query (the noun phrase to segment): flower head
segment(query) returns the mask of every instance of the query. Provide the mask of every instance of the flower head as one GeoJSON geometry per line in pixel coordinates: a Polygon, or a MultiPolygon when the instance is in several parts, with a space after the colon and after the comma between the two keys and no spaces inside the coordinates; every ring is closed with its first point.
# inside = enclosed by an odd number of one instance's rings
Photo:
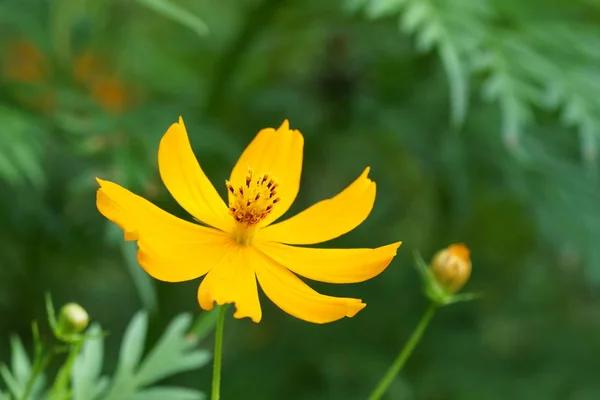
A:
{"type": "Polygon", "coordinates": [[[458,292],[464,285],[470,277],[472,267],[470,257],[470,250],[463,244],[453,244],[439,251],[434,256],[431,263],[432,271],[438,283],[442,286],[451,294],[458,292]]]}
{"type": "Polygon", "coordinates": [[[401,242],[373,249],[322,249],[297,246],[325,242],[349,232],[365,220],[371,211],[375,200],[376,184],[368,178],[369,167],[349,186],[335,197],[319,202],[283,222],[274,223],[290,208],[299,190],[303,153],[303,136],[299,131],[290,129],[287,119],[278,129],[269,128],[261,130],[241,155],[225,185],[229,196],[226,204],[203,172],[192,151],[184,124],[181,118],[164,135],[159,146],[158,159],[161,178],[174,199],[196,219],[206,225],[185,221],[163,211],[146,200],[111,182],[98,179],[97,206],[101,213],[124,230],[126,240],[136,240],[138,244],[138,262],[153,278],[170,282],[188,281],[205,275],[198,291],[198,302],[203,309],[210,310],[215,304],[236,303],[235,318],[249,317],[256,323],[263,317],[258,295],[257,280],[266,295],[284,311],[300,319],[316,323],[324,323],[353,316],[367,305],[359,299],[331,297],[315,292],[296,275],[328,283],[351,283],[365,281],[381,273],[391,262],[401,242]]]}

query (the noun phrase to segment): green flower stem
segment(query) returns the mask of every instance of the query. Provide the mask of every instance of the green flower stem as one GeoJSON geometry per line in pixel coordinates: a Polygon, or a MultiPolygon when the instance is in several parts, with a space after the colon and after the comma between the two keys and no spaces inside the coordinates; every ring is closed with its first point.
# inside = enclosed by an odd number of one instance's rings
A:
{"type": "Polygon", "coordinates": [[[213,376],[212,383],[211,400],[220,400],[220,382],[222,358],[222,348],[223,336],[225,317],[227,309],[227,305],[219,306],[219,313],[218,317],[216,330],[214,354],[213,367],[213,376]]]}
{"type": "Polygon", "coordinates": [[[427,310],[412,333],[410,337],[397,357],[394,361],[367,400],[379,400],[387,390],[410,356],[419,342],[423,334],[435,313],[437,306],[432,303],[427,310]]]}
{"type": "Polygon", "coordinates": [[[50,400],[68,398],[69,390],[69,382],[74,364],[81,350],[83,341],[79,341],[71,344],[69,354],[65,362],[59,370],[50,393],[50,400]]]}

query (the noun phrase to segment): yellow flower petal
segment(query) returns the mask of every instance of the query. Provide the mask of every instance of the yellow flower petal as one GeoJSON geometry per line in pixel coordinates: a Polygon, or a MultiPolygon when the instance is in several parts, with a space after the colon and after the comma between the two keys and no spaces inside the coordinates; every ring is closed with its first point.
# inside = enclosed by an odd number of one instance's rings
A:
{"type": "Polygon", "coordinates": [[[228,212],[228,208],[212,184],[202,170],[192,150],[184,123],[180,116],[179,122],[171,125],[161,140],[158,155],[159,168],[161,177],[165,185],[171,194],[183,208],[200,221],[226,232],[230,232],[233,221],[228,212]]]}
{"type": "Polygon", "coordinates": [[[362,175],[343,191],[334,197],[317,203],[296,215],[282,222],[261,229],[257,234],[257,238],[266,241],[273,241],[291,244],[313,244],[327,241],[340,236],[352,230],[365,220],[372,210],[376,193],[376,184],[367,177],[370,169],[366,168],[362,175]]]}
{"type": "Polygon", "coordinates": [[[260,222],[260,226],[265,226],[271,223],[285,213],[292,204],[296,197],[299,189],[302,165],[304,140],[302,135],[298,130],[289,130],[289,123],[286,119],[278,130],[271,128],[261,130],[241,155],[231,174],[230,180],[234,187],[242,186],[248,173],[248,168],[252,169],[253,176],[261,176],[267,174],[278,182],[277,195],[280,199],[269,216],[260,222]]]}
{"type": "Polygon", "coordinates": [[[259,322],[262,317],[262,313],[258,295],[255,273],[252,267],[253,263],[249,258],[253,255],[248,253],[248,247],[233,244],[221,262],[207,274],[200,286],[198,292],[198,300],[201,307],[206,310],[212,310],[215,301],[218,305],[235,302],[236,310],[233,317],[238,318],[250,317],[254,322],[259,322]]]}
{"type": "Polygon", "coordinates": [[[123,229],[125,233],[125,240],[137,240],[139,248],[138,253],[138,261],[148,274],[159,280],[171,282],[185,281],[197,278],[205,274],[222,259],[232,241],[230,236],[220,231],[182,220],[162,210],[143,198],[112,182],[96,179],[101,187],[97,192],[97,208],[103,215],[123,229]]]}
{"type": "Polygon", "coordinates": [[[295,247],[273,242],[258,242],[254,245],[267,256],[297,274],[313,280],[331,283],[353,283],[365,281],[378,275],[389,265],[401,243],[399,242],[373,249],[324,249],[295,247]]]}
{"type": "Polygon", "coordinates": [[[263,255],[255,249],[249,248],[256,255],[249,259],[255,264],[255,272],[261,287],[265,293],[276,305],[289,314],[295,317],[306,321],[320,324],[335,321],[344,317],[352,317],[366,306],[360,299],[332,297],[320,294],[312,289],[286,268],[263,255]]]}

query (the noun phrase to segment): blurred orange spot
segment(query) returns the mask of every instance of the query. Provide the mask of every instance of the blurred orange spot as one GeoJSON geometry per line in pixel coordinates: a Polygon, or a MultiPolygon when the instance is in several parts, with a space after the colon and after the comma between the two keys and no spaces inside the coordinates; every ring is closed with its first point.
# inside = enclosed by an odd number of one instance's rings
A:
{"type": "Polygon", "coordinates": [[[89,83],[93,81],[95,77],[102,74],[104,67],[102,61],[100,57],[90,51],[86,51],[75,59],[73,65],[73,74],[76,80],[82,83],[89,83]]]}
{"type": "Polygon", "coordinates": [[[43,81],[46,76],[47,70],[47,61],[45,55],[31,42],[24,40],[16,40],[8,44],[4,52],[2,59],[4,60],[2,64],[3,75],[12,80],[30,83],[37,83],[43,81]]]}
{"type": "Polygon", "coordinates": [[[104,109],[112,113],[118,114],[124,112],[129,102],[129,97],[125,84],[115,76],[100,54],[91,50],[87,50],[78,56],[74,61],[72,66],[74,78],[89,90],[90,96],[104,109]]]}
{"type": "Polygon", "coordinates": [[[127,92],[121,81],[114,77],[106,76],[95,78],[91,88],[91,95],[102,107],[111,112],[116,113],[120,113],[124,111],[127,104],[127,92]]]}

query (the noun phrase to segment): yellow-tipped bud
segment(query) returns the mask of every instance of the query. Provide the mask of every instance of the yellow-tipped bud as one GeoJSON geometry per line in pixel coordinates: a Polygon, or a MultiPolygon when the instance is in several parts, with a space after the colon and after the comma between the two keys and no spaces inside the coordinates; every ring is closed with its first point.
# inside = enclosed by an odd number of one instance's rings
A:
{"type": "Polygon", "coordinates": [[[89,323],[89,316],[85,309],[76,303],[67,303],[61,308],[58,320],[58,330],[61,334],[66,335],[81,333],[86,329],[89,323]]]}
{"type": "Polygon", "coordinates": [[[434,256],[431,263],[431,269],[438,283],[450,294],[458,292],[468,280],[470,276],[472,267],[469,249],[463,244],[452,244],[446,248],[437,252],[434,256]]]}

